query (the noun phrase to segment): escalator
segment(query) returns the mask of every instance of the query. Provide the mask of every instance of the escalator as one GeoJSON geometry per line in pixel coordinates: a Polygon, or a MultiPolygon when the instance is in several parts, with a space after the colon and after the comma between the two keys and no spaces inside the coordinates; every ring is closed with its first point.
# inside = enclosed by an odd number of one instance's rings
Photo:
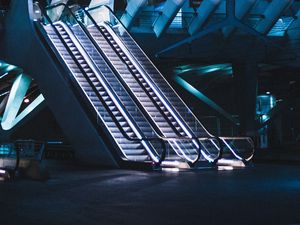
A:
{"type": "MultiPolygon", "coordinates": [[[[168,144],[169,148],[167,159],[172,161],[185,161],[193,164],[199,160],[200,152],[201,151],[202,160],[207,160],[212,163],[219,158],[222,144],[228,152],[232,152],[234,156],[241,160],[245,159],[236,152],[234,141],[228,144],[224,139],[216,138],[209,134],[201,124],[177,95],[156,69],[151,62],[128,34],[126,30],[122,30],[122,35],[127,34],[127,42],[120,38],[115,26],[105,21],[99,24],[96,23],[88,12],[83,10],[85,17],[81,20],[70,12],[72,19],[64,19],[65,27],[68,26],[68,36],[74,36],[90,61],[94,69],[102,74],[102,82],[104,82],[106,88],[110,85],[109,93],[114,93],[114,98],[118,100],[121,105],[125,103],[127,107],[123,109],[129,121],[135,121],[135,128],[141,127],[144,130],[139,130],[134,133],[140,135],[133,137],[139,140],[143,139],[142,143],[151,135],[160,138],[168,144]],[[128,48],[129,43],[134,47],[128,48]],[[158,83],[163,86],[157,86],[158,83]],[[136,54],[139,58],[135,58],[136,54]]],[[[155,147],[151,144],[142,146],[148,149],[141,154],[149,153],[152,161],[154,157],[159,162],[158,155],[162,152],[161,146],[155,147]]],[[[140,156],[139,161],[146,161],[150,158],[140,156]]],[[[119,146],[125,156],[127,154],[121,149],[126,149],[119,146]]],[[[56,24],[64,24],[61,22],[56,22],[56,24]]],[[[133,149],[136,146],[129,145],[133,149]]]]}
{"type": "MultiPolygon", "coordinates": [[[[131,37],[114,16],[105,6],[100,8],[108,11],[103,14],[104,20],[96,22],[86,9],[72,10],[62,3],[48,7],[46,11],[50,11],[58,7],[64,7],[62,16],[55,15],[56,19],[51,18],[47,12],[42,12],[43,16],[35,15],[35,12],[41,13],[40,9],[30,0],[26,3],[15,0],[12,5],[14,12],[19,14],[21,19],[31,18],[29,23],[25,27],[32,32],[21,32],[32,46],[41,43],[30,53],[41,62],[39,66],[32,58],[24,61],[29,48],[25,46],[26,51],[22,52],[17,56],[6,50],[7,58],[34,74],[49,105],[66,134],[76,150],[75,154],[86,161],[93,160],[102,165],[121,165],[125,162],[130,166],[133,162],[148,165],[176,166],[179,161],[193,166],[200,160],[214,162],[219,159],[221,148],[235,153],[233,155],[239,159],[249,159],[239,154],[235,141],[220,139],[209,134],[178,96],[131,37]]],[[[12,15],[8,21],[8,35],[4,39],[4,50],[15,45],[21,49],[20,40],[11,38],[19,28],[17,20],[12,15]]]]}
{"type": "MultiPolygon", "coordinates": [[[[170,112],[151,89],[151,86],[144,87],[147,83],[135,68],[133,64],[127,64],[131,62],[124,57],[120,58],[122,54],[121,49],[115,49],[111,48],[112,44],[106,40],[113,40],[105,31],[102,37],[104,40],[102,47],[96,44],[100,42],[93,35],[98,34],[91,30],[95,27],[90,26],[86,29],[82,28],[78,23],[73,23],[75,15],[73,19],[65,21],[65,27],[67,26],[74,32],[68,31],[69,36],[74,35],[83,49],[97,69],[103,73],[102,79],[106,80],[106,86],[111,85],[117,95],[115,97],[122,100],[120,101],[126,102],[126,110],[130,115],[134,117],[133,121],[140,121],[141,115],[136,115],[137,108],[142,109],[143,114],[147,116],[148,122],[150,119],[151,126],[154,127],[155,131],[147,129],[153,133],[159,133],[162,139],[167,142],[171,149],[168,152],[167,160],[186,161],[190,163],[195,163],[199,158],[199,149],[201,144],[197,138],[186,136],[184,131],[170,112]],[[131,93],[131,97],[137,104],[132,104],[129,100],[129,107],[127,93],[131,93]],[[98,48],[95,48],[95,43],[98,48]],[[140,83],[144,85],[142,87],[140,83]]],[[[208,158],[212,163],[218,156],[218,149],[216,143],[215,145],[217,149],[214,157],[208,158]]],[[[141,127],[144,128],[144,124],[137,124],[141,127]]],[[[55,24],[64,24],[61,22],[55,22],[55,24]]],[[[161,152],[159,149],[156,151],[161,152]]]]}
{"type": "MultiPolygon", "coordinates": [[[[112,61],[112,58],[108,58],[107,54],[106,54],[100,50],[103,54],[100,54],[81,27],[77,24],[70,27],[74,33],[93,61],[98,68],[98,69],[102,71],[106,79],[116,92],[119,98],[124,100],[126,104],[126,109],[133,112],[130,113],[135,116],[135,121],[139,121],[142,115],[135,115],[136,107],[145,109],[143,106],[130,89],[128,84],[130,81],[124,79],[120,74],[125,74],[127,69],[126,64],[120,62],[119,57],[112,61]],[[128,102],[127,91],[133,97],[138,104],[135,106],[130,106],[130,102],[128,102]],[[119,63],[117,68],[113,72],[108,66],[113,67],[112,62],[116,64],[119,63]]],[[[170,155],[170,151],[166,160],[179,160],[189,158],[191,162],[196,160],[198,157],[198,151],[193,149],[195,154],[193,155],[185,149],[184,150],[184,145],[174,138],[174,139],[168,141],[169,142],[173,148],[173,156],[170,155]]],[[[162,137],[166,135],[158,128],[156,123],[152,121],[152,126],[156,128],[155,131],[157,133],[162,137]]],[[[158,119],[161,117],[153,108],[151,110],[158,119]]],[[[191,140],[181,140],[182,143],[187,142],[191,140]]],[[[148,117],[148,111],[143,111],[148,117]]],[[[145,127],[142,123],[140,126],[145,127]]],[[[147,133],[147,130],[143,131],[147,133]]],[[[164,139],[168,140],[168,138],[164,139]]],[[[91,34],[90,32],[87,33],[91,34]]]]}
{"type": "MultiPolygon", "coordinates": [[[[201,152],[207,160],[212,160],[213,156],[217,155],[218,147],[210,134],[188,108],[168,83],[130,35],[123,26],[113,14],[108,7],[102,6],[102,11],[110,11],[109,21],[105,20],[97,23],[87,11],[85,11],[86,15],[91,22],[88,28],[90,32],[101,48],[101,49],[105,49],[105,44],[101,37],[104,37],[118,55],[128,66],[131,70],[136,80],[148,95],[154,99],[154,101],[158,103],[157,107],[162,109],[175,128],[179,135],[190,137],[206,137],[208,138],[201,141],[201,152]]],[[[238,159],[247,161],[251,159],[253,155],[252,141],[248,138],[228,138],[224,137],[219,139],[224,147],[225,152],[229,153],[238,159]]],[[[99,9],[95,8],[89,10],[91,11],[99,9]]]]}
{"type": "Polygon", "coordinates": [[[125,110],[124,106],[120,101],[107,82],[103,79],[103,75],[94,66],[89,57],[73,35],[71,31],[63,22],[58,22],[54,24],[54,27],[47,25],[44,28],[51,41],[69,69],[72,73],[77,81],[82,91],[83,91],[96,112],[103,123],[109,131],[122,153],[124,159],[132,161],[151,162],[151,161],[158,162],[159,158],[158,154],[152,145],[146,140],[141,140],[146,138],[145,137],[139,127],[128,112],[125,110]]]}
{"type": "MultiPolygon", "coordinates": [[[[131,91],[135,94],[135,98],[138,100],[165,137],[169,138],[176,137],[185,137],[185,133],[173,116],[152,90],[135,67],[122,51],[114,40],[109,34],[104,27],[100,27],[102,34],[98,31],[97,27],[88,27],[89,32],[106,56],[107,58],[112,64],[120,76],[125,82],[131,91]]],[[[182,141],[178,139],[168,141],[176,153],[181,157],[185,157],[188,161],[192,162],[196,160],[198,156],[198,151],[199,145],[197,146],[191,141],[182,141]]]]}

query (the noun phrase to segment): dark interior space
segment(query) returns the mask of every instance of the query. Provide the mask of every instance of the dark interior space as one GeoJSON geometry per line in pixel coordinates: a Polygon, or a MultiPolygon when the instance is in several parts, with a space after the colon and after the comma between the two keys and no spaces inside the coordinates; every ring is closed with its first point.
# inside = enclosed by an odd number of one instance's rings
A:
{"type": "Polygon", "coordinates": [[[0,225],[29,224],[103,224],[107,225],[136,224],[166,224],[175,225],[196,224],[273,224],[300,225],[300,100],[300,1],[295,0],[7,0],[0,0],[0,225]]]}

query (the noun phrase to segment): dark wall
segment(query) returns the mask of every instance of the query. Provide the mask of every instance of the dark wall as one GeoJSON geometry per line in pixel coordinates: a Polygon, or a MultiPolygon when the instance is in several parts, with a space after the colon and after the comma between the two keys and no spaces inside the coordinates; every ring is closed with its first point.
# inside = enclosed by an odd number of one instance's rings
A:
{"type": "Polygon", "coordinates": [[[18,128],[11,136],[11,139],[15,140],[20,139],[32,139],[41,141],[54,140],[66,140],[65,136],[63,132],[52,113],[48,107],[46,107],[40,111],[36,116],[30,119],[24,124],[19,127],[18,128]]]}

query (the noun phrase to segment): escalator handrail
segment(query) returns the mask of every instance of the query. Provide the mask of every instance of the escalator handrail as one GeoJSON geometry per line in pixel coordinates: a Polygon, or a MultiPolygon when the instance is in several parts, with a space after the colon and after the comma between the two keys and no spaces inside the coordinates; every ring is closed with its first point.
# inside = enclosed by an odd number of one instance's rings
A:
{"type": "MultiPolygon", "coordinates": [[[[220,151],[223,152],[224,143],[226,147],[227,145],[228,147],[228,143],[226,143],[226,139],[247,139],[247,141],[251,144],[252,148],[252,152],[250,157],[246,158],[244,158],[238,155],[235,150],[230,147],[229,148],[233,155],[240,160],[245,161],[250,161],[254,154],[254,146],[253,140],[249,137],[236,137],[226,138],[213,135],[208,132],[202,124],[192,112],[194,118],[202,127],[210,137],[217,139],[221,147],[220,151]]],[[[110,11],[111,14],[115,16],[113,17],[117,20],[118,24],[121,24],[122,28],[125,30],[127,35],[132,39],[135,44],[137,44],[137,43],[134,38],[130,35],[130,33],[126,27],[119,18],[118,18],[110,7],[106,5],[98,5],[88,9],[88,10],[92,10],[103,7],[110,11]]],[[[160,73],[153,63],[151,61],[145,54],[142,49],[140,49],[144,54],[145,56],[150,62],[155,69],[160,75],[160,73]]],[[[123,43],[124,47],[130,52],[126,45],[122,39],[119,40],[123,43]]],[[[142,68],[141,68],[149,77],[152,80],[148,73],[142,68]]],[[[137,62],[139,64],[137,59],[133,56],[133,57],[137,62]]],[[[164,98],[165,98],[164,94],[162,93],[161,93],[164,98]]],[[[176,96],[180,99],[181,99],[178,95],[176,96]]],[[[175,109],[174,111],[178,114],[178,113],[175,109]]],[[[183,104],[185,104],[182,100],[183,104]]],[[[223,153],[219,154],[222,155],[223,153]]],[[[221,157],[220,155],[219,158],[221,157]]],[[[218,160],[217,158],[216,161],[218,160]]]]}

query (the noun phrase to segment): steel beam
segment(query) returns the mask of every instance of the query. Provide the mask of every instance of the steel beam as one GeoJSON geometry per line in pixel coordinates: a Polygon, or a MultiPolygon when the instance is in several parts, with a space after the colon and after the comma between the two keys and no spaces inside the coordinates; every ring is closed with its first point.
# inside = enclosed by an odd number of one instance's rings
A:
{"type": "Polygon", "coordinates": [[[192,20],[192,21],[189,26],[188,31],[190,35],[192,35],[200,31],[204,25],[208,20],[210,17],[214,12],[218,6],[220,4],[221,0],[205,0],[201,3],[200,7],[197,10],[196,15],[192,20]]]}
{"type": "Polygon", "coordinates": [[[286,32],[287,36],[292,40],[296,40],[300,39],[300,10],[296,13],[295,18],[295,20],[291,23],[287,31],[286,32]]]}
{"type": "Polygon", "coordinates": [[[221,107],[216,103],[209,98],[200,91],[193,86],[189,83],[179,76],[176,76],[175,79],[176,82],[183,88],[191,94],[203,102],[211,108],[223,116],[232,123],[237,126],[239,126],[239,120],[238,120],[231,115],[231,114],[227,112],[221,107]]]}
{"type": "Polygon", "coordinates": [[[147,4],[147,0],[133,0],[129,1],[126,8],[124,13],[121,18],[121,20],[124,26],[128,29],[131,27],[135,19],[141,11],[146,4],[147,4]]]}
{"type": "MultiPolygon", "coordinates": [[[[174,44],[173,44],[166,48],[160,51],[156,54],[156,58],[163,54],[181,46],[192,43],[192,42],[218,30],[227,27],[231,29],[237,28],[240,29],[245,32],[258,37],[258,38],[271,45],[277,47],[281,49],[280,47],[276,45],[269,41],[269,39],[259,32],[253,28],[241,22],[235,15],[235,0],[227,0],[226,5],[226,10],[227,18],[222,21],[221,22],[210,25],[206,28],[199,32],[174,44]]],[[[291,1],[289,0],[282,0],[285,1],[291,1]]]]}
{"type": "MultiPolygon", "coordinates": [[[[251,10],[257,1],[258,0],[236,0],[235,15],[234,13],[235,18],[239,20],[243,20],[248,14],[251,10]]],[[[231,36],[230,35],[235,29],[231,27],[226,27],[224,28],[223,29],[223,33],[225,37],[231,36]]]]}
{"type": "Polygon", "coordinates": [[[272,28],[279,18],[281,14],[293,1],[294,0],[273,0],[269,5],[263,14],[264,18],[256,25],[255,29],[259,32],[263,34],[267,34],[272,28]]]}
{"type": "Polygon", "coordinates": [[[20,74],[15,80],[10,91],[6,104],[5,111],[4,109],[3,117],[1,120],[1,126],[3,130],[11,130],[17,124],[22,120],[44,101],[44,97],[41,94],[30,103],[23,111],[19,112],[25,96],[30,86],[30,84],[32,80],[29,76],[22,74],[20,74]]]}
{"type": "Polygon", "coordinates": [[[164,4],[162,12],[160,16],[158,17],[153,26],[153,30],[157,37],[159,37],[166,31],[180,9],[183,5],[185,1],[186,0],[166,0],[168,1],[164,4]]]}

